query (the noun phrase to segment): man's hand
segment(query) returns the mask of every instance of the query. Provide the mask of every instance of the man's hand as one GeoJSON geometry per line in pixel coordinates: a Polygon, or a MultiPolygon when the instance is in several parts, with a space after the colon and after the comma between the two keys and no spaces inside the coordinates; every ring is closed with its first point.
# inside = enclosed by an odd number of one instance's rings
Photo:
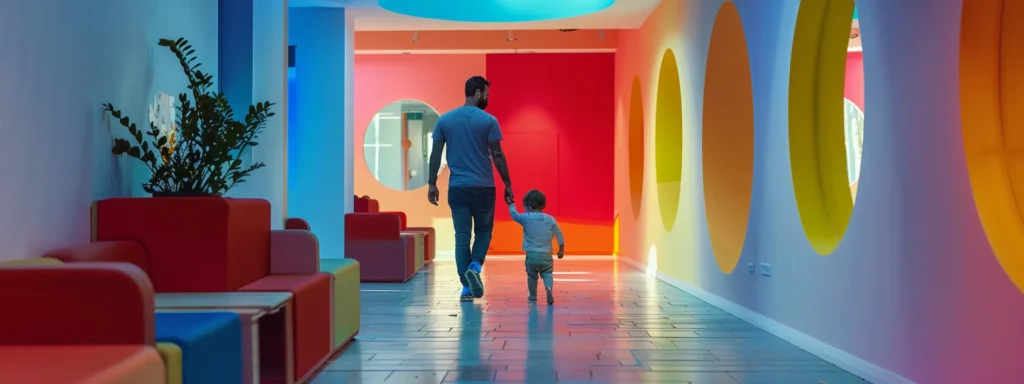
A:
{"type": "Polygon", "coordinates": [[[428,200],[432,205],[437,206],[439,198],[439,190],[435,184],[429,184],[428,195],[427,193],[428,200]]]}
{"type": "Polygon", "coordinates": [[[564,245],[560,245],[559,248],[557,255],[558,259],[562,259],[564,256],[564,245]]]}
{"type": "Polygon", "coordinates": [[[504,197],[506,204],[512,204],[515,202],[514,198],[514,194],[511,185],[506,185],[504,193],[504,197]]]}

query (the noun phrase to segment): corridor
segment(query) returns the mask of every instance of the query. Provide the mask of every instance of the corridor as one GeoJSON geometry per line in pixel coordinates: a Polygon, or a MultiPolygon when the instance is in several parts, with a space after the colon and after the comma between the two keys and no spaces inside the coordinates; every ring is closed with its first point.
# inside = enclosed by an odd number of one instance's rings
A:
{"type": "Polygon", "coordinates": [[[556,261],[554,306],[528,304],[522,257],[490,257],[484,269],[486,295],[472,303],[460,303],[454,262],[437,261],[404,284],[362,284],[362,330],[351,344],[312,381],[316,384],[371,383],[540,383],[737,383],[824,384],[864,383],[864,381],[766,332],[626,264],[609,260],[572,260],[572,256],[556,261]]]}

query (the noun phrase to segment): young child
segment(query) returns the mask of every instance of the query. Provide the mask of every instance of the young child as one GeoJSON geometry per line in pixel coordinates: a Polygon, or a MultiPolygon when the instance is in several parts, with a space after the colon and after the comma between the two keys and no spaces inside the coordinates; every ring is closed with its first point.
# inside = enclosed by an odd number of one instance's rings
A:
{"type": "Polygon", "coordinates": [[[550,215],[543,213],[546,203],[546,196],[538,190],[530,190],[523,198],[525,213],[521,214],[517,211],[515,204],[509,204],[509,208],[512,219],[523,226],[524,231],[523,250],[526,254],[526,268],[528,279],[529,296],[528,300],[531,304],[536,302],[537,284],[538,276],[543,280],[546,291],[548,304],[552,305],[554,301],[553,294],[553,280],[552,275],[553,269],[552,246],[551,239],[556,237],[559,247],[557,255],[560,260],[564,255],[564,239],[556,220],[550,215]]]}

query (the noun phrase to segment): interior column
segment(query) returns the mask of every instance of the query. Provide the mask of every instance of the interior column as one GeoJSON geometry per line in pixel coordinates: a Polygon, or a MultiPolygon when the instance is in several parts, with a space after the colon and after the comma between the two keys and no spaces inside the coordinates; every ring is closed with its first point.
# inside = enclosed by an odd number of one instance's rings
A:
{"type": "Polygon", "coordinates": [[[268,101],[276,104],[271,109],[277,114],[269,120],[256,141],[259,145],[246,150],[242,155],[243,168],[261,161],[265,166],[253,172],[246,180],[231,190],[228,196],[262,198],[268,200],[272,207],[272,229],[282,229],[286,215],[286,130],[288,112],[287,101],[287,0],[220,0],[219,46],[220,50],[220,77],[218,81],[221,90],[231,103],[237,119],[242,120],[253,103],[268,101]]]}
{"type": "Polygon", "coordinates": [[[319,239],[322,258],[344,258],[344,214],[353,210],[353,63],[354,55],[352,18],[344,8],[303,7],[289,9],[289,44],[295,46],[294,71],[295,102],[290,111],[296,124],[289,127],[287,172],[288,176],[287,202],[290,216],[306,219],[319,239]]]}

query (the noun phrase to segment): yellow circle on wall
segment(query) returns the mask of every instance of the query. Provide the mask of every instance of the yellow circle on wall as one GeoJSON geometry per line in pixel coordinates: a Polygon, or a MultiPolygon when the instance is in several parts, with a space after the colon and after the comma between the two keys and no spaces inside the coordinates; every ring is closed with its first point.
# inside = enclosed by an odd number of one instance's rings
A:
{"type": "Polygon", "coordinates": [[[1003,269],[1018,288],[1024,291],[1024,213],[1020,210],[1024,200],[1024,110],[1019,106],[1024,105],[1024,25],[1019,22],[1024,16],[1024,3],[1017,1],[989,0],[967,0],[963,4],[960,63],[960,88],[965,154],[976,207],[989,242],[1003,269]]]}
{"type": "Polygon", "coordinates": [[[630,198],[634,220],[639,218],[642,205],[645,148],[644,141],[644,119],[643,96],[639,77],[635,76],[633,80],[631,88],[628,121],[628,165],[630,198]]]}
{"type": "Polygon", "coordinates": [[[742,22],[735,4],[728,0],[721,7],[715,20],[711,36],[705,76],[702,135],[702,157],[704,196],[709,235],[716,261],[721,271],[728,274],[734,270],[742,253],[749,217],[753,183],[754,161],[754,116],[753,95],[749,60],[742,22]]]}
{"type": "Polygon", "coordinates": [[[789,118],[790,159],[795,196],[804,231],[814,250],[821,255],[831,254],[839,244],[845,233],[853,208],[853,202],[847,172],[843,103],[847,49],[855,5],[853,0],[803,0],[799,8],[792,51],[790,79],[789,118]]]}
{"type": "Polygon", "coordinates": [[[675,221],[678,209],[681,184],[683,127],[682,126],[682,105],[678,67],[673,51],[669,49],[665,51],[661,61],[657,85],[655,113],[655,158],[656,178],[658,193],[658,205],[663,225],[666,231],[671,231],[675,221]]]}

